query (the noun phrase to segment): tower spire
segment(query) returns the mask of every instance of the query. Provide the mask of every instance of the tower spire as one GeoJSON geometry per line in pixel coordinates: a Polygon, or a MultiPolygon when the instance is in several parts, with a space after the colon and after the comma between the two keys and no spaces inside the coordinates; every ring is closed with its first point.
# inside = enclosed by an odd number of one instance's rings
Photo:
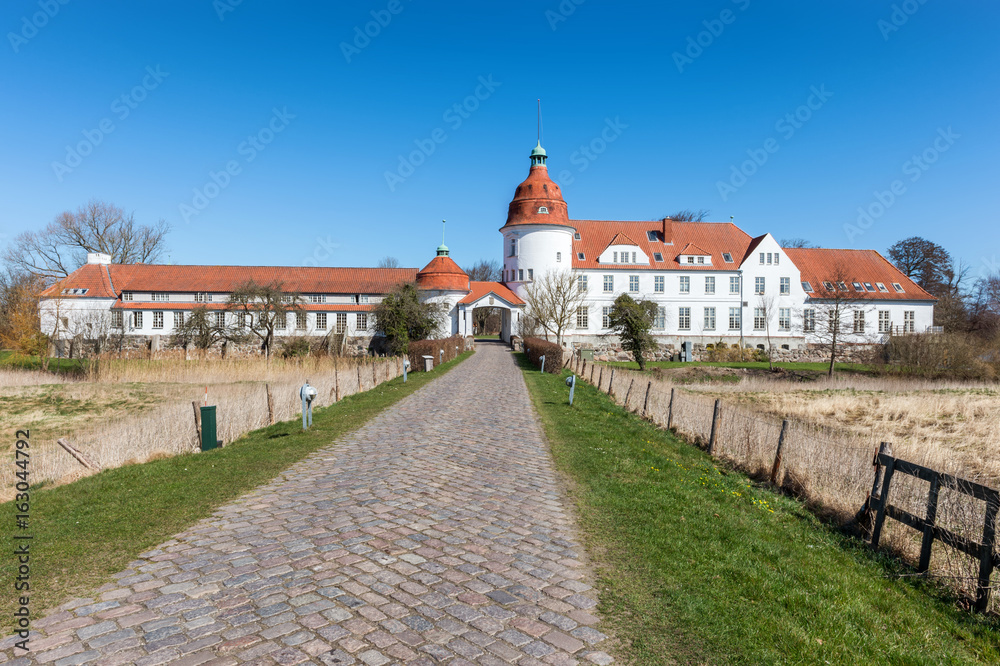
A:
{"type": "Polygon", "coordinates": [[[540,97],[537,101],[537,144],[530,154],[531,164],[532,167],[539,166],[545,166],[547,155],[541,144],[542,120],[540,102],[540,97]]]}
{"type": "Polygon", "coordinates": [[[445,244],[445,236],[446,220],[442,220],[442,241],[441,245],[437,249],[437,256],[449,256],[449,248],[445,244]]]}

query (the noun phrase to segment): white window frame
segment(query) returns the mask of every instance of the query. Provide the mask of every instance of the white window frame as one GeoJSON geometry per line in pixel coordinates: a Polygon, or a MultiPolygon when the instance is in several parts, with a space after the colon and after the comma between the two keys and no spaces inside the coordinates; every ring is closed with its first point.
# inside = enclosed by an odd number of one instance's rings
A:
{"type": "Polygon", "coordinates": [[[891,315],[889,310],[880,310],[878,313],[878,333],[887,333],[891,331],[891,315]]]}
{"type": "Polygon", "coordinates": [[[638,275],[629,275],[629,293],[639,293],[639,289],[640,281],[638,275]]]}
{"type": "Polygon", "coordinates": [[[780,295],[790,295],[790,277],[779,277],[779,291],[780,295]]]}
{"type": "Polygon", "coordinates": [[[730,285],[729,292],[731,295],[740,294],[740,276],[730,276],[729,285],[730,285]]]}
{"type": "Polygon", "coordinates": [[[755,282],[754,291],[755,295],[761,295],[765,294],[766,286],[766,281],[765,277],[755,277],[755,282]]]}
{"type": "Polygon", "coordinates": [[[688,306],[678,307],[678,329],[681,330],[687,331],[691,330],[691,308],[688,306]]]}
{"type": "Polygon", "coordinates": [[[704,307],[703,320],[704,330],[709,331],[714,331],[716,327],[716,307],[704,307]]]}
{"type": "Polygon", "coordinates": [[[778,331],[789,331],[791,328],[791,308],[779,308],[778,327],[778,331]]]}
{"type": "Polygon", "coordinates": [[[164,311],[154,311],[152,314],[152,328],[155,330],[162,330],[164,327],[164,311]]]}
{"type": "Polygon", "coordinates": [[[316,313],[316,324],[315,326],[316,330],[326,330],[328,323],[328,314],[325,312],[316,313]]]}
{"type": "Polygon", "coordinates": [[[729,307],[729,330],[732,331],[740,330],[741,326],[741,307],[729,307]]]}
{"type": "Polygon", "coordinates": [[[679,276],[679,294],[690,294],[690,276],[679,276]]]}
{"type": "Polygon", "coordinates": [[[576,313],[576,328],[578,329],[585,330],[589,328],[589,306],[578,306],[576,313]]]}
{"type": "Polygon", "coordinates": [[[606,274],[603,277],[603,293],[614,293],[614,276],[606,274]]]}
{"type": "Polygon", "coordinates": [[[705,276],[705,294],[710,295],[714,295],[716,291],[716,280],[714,276],[705,276]]]}
{"type": "Polygon", "coordinates": [[[336,317],[335,332],[339,334],[346,333],[348,328],[347,319],[347,313],[341,312],[337,312],[336,317]]]}
{"type": "Polygon", "coordinates": [[[654,293],[665,293],[665,276],[661,275],[655,275],[654,278],[654,293]]]}

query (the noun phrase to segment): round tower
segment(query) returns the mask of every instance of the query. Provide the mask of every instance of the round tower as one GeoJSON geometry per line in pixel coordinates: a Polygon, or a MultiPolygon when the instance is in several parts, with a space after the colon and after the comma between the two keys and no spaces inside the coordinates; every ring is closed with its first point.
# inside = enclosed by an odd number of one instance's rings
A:
{"type": "Polygon", "coordinates": [[[445,337],[459,332],[459,315],[457,303],[471,291],[470,277],[449,257],[449,249],[442,240],[442,244],[437,249],[436,256],[422,269],[416,274],[416,285],[421,294],[421,300],[442,305],[441,318],[438,335],[445,337]]]}
{"type": "Polygon", "coordinates": [[[548,271],[573,269],[572,244],[575,231],[568,218],[568,211],[560,189],[549,177],[546,164],[547,154],[539,142],[530,154],[530,167],[528,176],[517,188],[509,207],[506,223],[500,230],[503,235],[503,279],[518,296],[523,297],[526,287],[531,281],[541,279],[548,271]]]}

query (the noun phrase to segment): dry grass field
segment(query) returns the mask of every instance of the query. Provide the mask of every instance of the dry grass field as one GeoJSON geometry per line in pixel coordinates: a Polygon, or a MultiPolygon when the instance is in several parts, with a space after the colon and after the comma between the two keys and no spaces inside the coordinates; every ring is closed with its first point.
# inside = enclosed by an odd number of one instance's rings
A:
{"type": "MultiPolygon", "coordinates": [[[[271,385],[276,421],[295,419],[302,408],[297,392],[306,378],[319,392],[315,405],[325,406],[342,397],[367,389],[402,373],[396,359],[357,360],[314,357],[291,361],[254,359],[197,361],[169,360],[102,360],[89,366],[87,373],[75,378],[36,370],[0,370],[0,429],[12,435],[16,429],[31,429],[31,476],[33,485],[66,483],[90,473],[55,443],[63,437],[105,469],[189,451],[197,446],[192,401],[203,404],[207,388],[208,404],[218,406],[218,437],[226,443],[269,423],[265,385],[271,385]]],[[[12,499],[16,468],[9,464],[0,468],[0,502],[12,499]]],[[[0,443],[0,453],[6,456],[14,445],[12,437],[0,443]]]]}

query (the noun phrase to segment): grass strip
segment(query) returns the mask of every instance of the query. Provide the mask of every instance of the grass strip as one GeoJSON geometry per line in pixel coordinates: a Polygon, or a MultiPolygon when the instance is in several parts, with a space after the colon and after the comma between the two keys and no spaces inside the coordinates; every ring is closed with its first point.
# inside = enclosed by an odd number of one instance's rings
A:
{"type": "MultiPolygon", "coordinates": [[[[31,606],[35,617],[69,599],[89,594],[142,553],[211,514],[216,508],[273,479],[291,465],[369,421],[375,415],[445,373],[473,353],[467,352],[429,372],[411,372],[405,384],[401,376],[365,392],[349,396],[334,405],[314,410],[313,428],[303,433],[300,420],[282,422],[246,435],[218,450],[194,453],[108,470],[67,485],[31,491],[29,530],[16,530],[14,501],[0,506],[0,608],[14,609],[16,568],[12,536],[17,532],[32,534],[30,592],[31,606]]],[[[5,612],[0,623],[0,637],[12,633],[12,615],[5,612]]],[[[14,465],[12,454],[4,463],[14,465]]]]}
{"type": "Polygon", "coordinates": [[[907,569],[820,521],[798,501],[754,484],[745,475],[725,469],[702,451],[624,410],[592,386],[578,382],[573,407],[567,405],[568,390],[563,376],[538,373],[522,356],[521,367],[559,469],[568,475],[586,545],[597,570],[601,614],[620,644],[615,650],[621,662],[642,664],[705,663],[734,664],[955,664],[1000,662],[1000,623],[996,617],[979,616],[960,610],[946,591],[923,580],[896,578],[907,569]]]}

